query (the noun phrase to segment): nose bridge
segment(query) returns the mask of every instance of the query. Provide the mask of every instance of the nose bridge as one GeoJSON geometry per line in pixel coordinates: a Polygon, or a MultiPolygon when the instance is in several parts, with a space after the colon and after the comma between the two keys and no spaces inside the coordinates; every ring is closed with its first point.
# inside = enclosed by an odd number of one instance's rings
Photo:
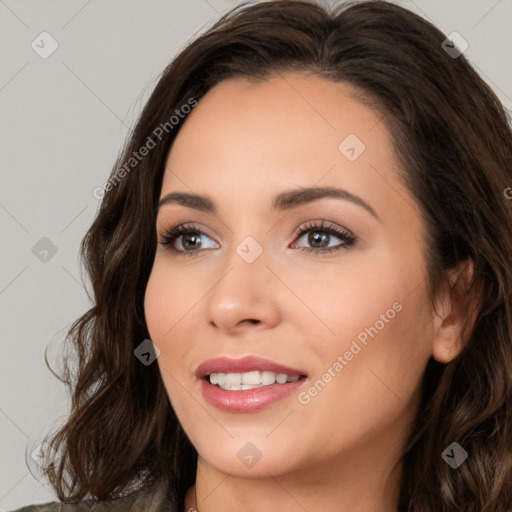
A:
{"type": "Polygon", "coordinates": [[[228,330],[232,329],[245,320],[257,321],[261,323],[275,324],[278,316],[277,296],[272,287],[272,273],[267,269],[268,253],[260,242],[254,236],[248,235],[236,244],[234,244],[224,260],[217,284],[212,289],[207,302],[207,311],[208,321],[213,323],[218,327],[228,330]]]}
{"type": "Polygon", "coordinates": [[[249,210],[240,208],[240,215],[229,223],[231,232],[229,250],[224,263],[227,269],[234,267],[243,274],[248,274],[249,279],[252,272],[256,272],[260,277],[270,272],[265,268],[269,254],[268,235],[264,232],[267,228],[258,216],[254,209],[250,215],[249,210]]]}
{"type": "Polygon", "coordinates": [[[223,263],[223,270],[221,274],[223,277],[215,287],[213,291],[218,291],[233,293],[233,298],[240,296],[246,299],[252,298],[253,301],[260,295],[266,295],[265,290],[268,292],[270,271],[267,269],[268,251],[263,247],[263,243],[258,242],[254,236],[247,236],[240,242],[231,248],[223,263]]]}

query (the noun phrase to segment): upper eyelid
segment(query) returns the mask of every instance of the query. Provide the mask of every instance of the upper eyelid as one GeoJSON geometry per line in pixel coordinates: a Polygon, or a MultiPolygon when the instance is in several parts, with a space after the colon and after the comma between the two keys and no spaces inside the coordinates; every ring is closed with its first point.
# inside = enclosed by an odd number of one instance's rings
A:
{"type": "Polygon", "coordinates": [[[351,233],[353,232],[349,229],[334,222],[323,219],[316,219],[314,220],[304,222],[306,223],[302,223],[294,230],[294,234],[314,229],[321,230],[327,230],[341,231],[351,233]]]}
{"type": "Polygon", "coordinates": [[[161,237],[165,239],[172,230],[181,228],[185,231],[177,234],[173,237],[173,241],[176,240],[188,232],[199,232],[203,235],[208,237],[217,244],[223,243],[223,239],[219,243],[215,237],[209,234],[207,229],[194,222],[182,222],[180,223],[176,223],[157,231],[158,238],[161,237]]]}

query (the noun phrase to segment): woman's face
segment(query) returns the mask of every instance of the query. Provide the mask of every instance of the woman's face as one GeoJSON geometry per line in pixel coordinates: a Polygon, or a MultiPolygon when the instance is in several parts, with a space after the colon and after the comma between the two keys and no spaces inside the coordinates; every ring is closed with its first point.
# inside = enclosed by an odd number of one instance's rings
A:
{"type": "Polygon", "coordinates": [[[239,79],[221,82],[199,101],[180,130],[168,157],[160,198],[180,192],[160,207],[156,225],[158,241],[163,243],[168,229],[185,224],[188,229],[167,245],[159,244],[146,292],[145,311],[150,337],[161,352],[157,360],[172,406],[203,462],[223,473],[249,477],[264,477],[359,461],[371,471],[387,453],[399,453],[418,404],[420,383],[431,352],[435,328],[426,292],[423,227],[416,205],[398,178],[398,163],[393,153],[390,135],[381,116],[358,100],[352,87],[300,73],[289,73],[255,84],[239,79]],[[218,382],[234,385],[233,391],[220,388],[218,382]],[[323,193],[328,189],[339,191],[330,195],[323,193]]]}

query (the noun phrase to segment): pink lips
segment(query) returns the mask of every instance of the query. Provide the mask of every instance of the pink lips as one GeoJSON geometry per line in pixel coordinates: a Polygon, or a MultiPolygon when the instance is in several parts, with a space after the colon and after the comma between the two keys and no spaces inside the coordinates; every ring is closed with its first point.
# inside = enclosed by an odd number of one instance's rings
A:
{"type": "Polygon", "coordinates": [[[224,390],[210,383],[206,376],[212,373],[240,373],[258,370],[285,374],[289,376],[307,376],[304,371],[285,366],[264,358],[253,356],[249,356],[239,359],[234,359],[226,357],[220,357],[206,361],[197,368],[196,375],[201,380],[200,384],[203,396],[208,403],[226,412],[250,412],[258,410],[288,396],[304,385],[306,378],[301,378],[297,381],[284,384],[275,384],[248,390],[238,390],[234,391],[224,390]]]}

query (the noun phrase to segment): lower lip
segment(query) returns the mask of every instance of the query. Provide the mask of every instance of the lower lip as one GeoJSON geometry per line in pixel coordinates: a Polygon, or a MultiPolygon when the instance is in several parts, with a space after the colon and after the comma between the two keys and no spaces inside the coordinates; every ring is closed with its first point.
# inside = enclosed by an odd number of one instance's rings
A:
{"type": "Polygon", "coordinates": [[[235,413],[252,412],[263,408],[289,396],[305,383],[308,378],[302,378],[296,381],[284,384],[275,384],[253,389],[232,391],[223,389],[210,383],[205,379],[201,379],[201,391],[206,401],[215,407],[224,411],[235,413]]]}

